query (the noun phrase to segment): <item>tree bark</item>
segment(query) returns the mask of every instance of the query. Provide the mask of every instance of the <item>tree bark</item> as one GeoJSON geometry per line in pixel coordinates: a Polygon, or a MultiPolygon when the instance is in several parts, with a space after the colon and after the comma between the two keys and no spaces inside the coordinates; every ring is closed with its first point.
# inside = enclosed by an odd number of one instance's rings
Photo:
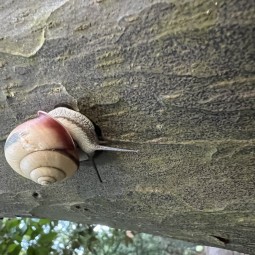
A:
{"type": "Polygon", "coordinates": [[[84,161],[76,175],[65,182],[46,187],[40,186],[16,174],[8,165],[2,153],[0,157],[0,217],[28,216],[67,220],[85,223],[96,223],[169,237],[254,254],[255,246],[255,61],[254,33],[255,25],[255,3],[249,0],[218,1],[136,0],[70,1],[66,0],[50,1],[9,1],[0,2],[0,136],[2,152],[7,135],[15,126],[35,116],[38,110],[48,111],[60,103],[66,103],[78,109],[98,125],[109,145],[137,149],[139,153],[102,152],[95,161],[105,183],[100,183],[90,163],[84,161]]]}

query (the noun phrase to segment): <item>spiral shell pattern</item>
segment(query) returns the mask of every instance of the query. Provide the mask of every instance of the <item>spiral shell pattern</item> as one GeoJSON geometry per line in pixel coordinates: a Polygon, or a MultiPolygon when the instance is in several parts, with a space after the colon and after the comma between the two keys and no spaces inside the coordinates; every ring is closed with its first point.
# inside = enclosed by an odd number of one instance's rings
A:
{"type": "Polygon", "coordinates": [[[62,124],[44,112],[40,111],[39,110],[37,118],[28,121],[18,126],[11,132],[6,141],[4,151],[7,162],[17,173],[41,185],[48,185],[65,179],[73,175],[77,170],[79,166],[79,159],[77,150],[74,142],[70,134],[62,124]]]}

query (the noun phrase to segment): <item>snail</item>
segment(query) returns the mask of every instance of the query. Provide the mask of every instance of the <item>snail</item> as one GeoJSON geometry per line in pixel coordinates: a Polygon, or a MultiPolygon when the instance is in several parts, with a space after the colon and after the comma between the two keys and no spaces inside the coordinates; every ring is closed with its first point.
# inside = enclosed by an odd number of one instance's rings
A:
{"type": "Polygon", "coordinates": [[[47,113],[39,110],[36,118],[29,120],[18,126],[11,132],[6,141],[4,149],[5,156],[8,163],[17,173],[41,185],[47,185],[64,180],[73,175],[79,169],[79,163],[82,159],[79,149],[90,159],[95,169],[100,182],[103,182],[94,161],[94,153],[99,150],[133,152],[138,152],[134,150],[116,148],[100,145],[98,139],[93,123],[85,116],[80,113],[65,107],[59,107],[47,113]]]}

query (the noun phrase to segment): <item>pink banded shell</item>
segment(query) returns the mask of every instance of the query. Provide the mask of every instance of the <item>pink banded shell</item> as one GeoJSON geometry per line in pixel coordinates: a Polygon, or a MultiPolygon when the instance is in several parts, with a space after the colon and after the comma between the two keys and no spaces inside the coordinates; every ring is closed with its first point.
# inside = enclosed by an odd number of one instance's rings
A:
{"type": "Polygon", "coordinates": [[[38,117],[27,121],[14,129],[7,138],[4,150],[6,159],[9,164],[17,173],[42,185],[46,185],[63,180],[73,175],[77,170],[79,166],[79,156],[74,142],[71,136],[64,126],[45,112],[39,111],[38,113],[38,117]]]}

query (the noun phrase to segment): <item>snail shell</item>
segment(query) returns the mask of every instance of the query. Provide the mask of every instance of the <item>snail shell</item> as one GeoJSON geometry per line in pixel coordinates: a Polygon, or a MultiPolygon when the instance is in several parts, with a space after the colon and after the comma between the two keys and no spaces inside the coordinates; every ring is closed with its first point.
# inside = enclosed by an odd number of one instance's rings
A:
{"type": "Polygon", "coordinates": [[[9,164],[17,173],[42,185],[46,185],[63,180],[71,176],[78,170],[79,164],[79,154],[78,147],[91,160],[94,167],[101,182],[102,180],[95,164],[93,157],[95,150],[138,152],[133,150],[114,148],[100,145],[96,135],[93,123],[85,116],[80,113],[64,107],[59,107],[47,113],[39,111],[37,118],[30,120],[20,125],[13,130],[7,138],[4,150],[6,159],[9,164]]]}
{"type": "Polygon", "coordinates": [[[46,185],[63,180],[73,175],[77,170],[79,166],[78,152],[72,138],[66,129],[56,120],[51,117],[45,112],[39,111],[37,118],[28,121],[18,126],[11,132],[6,141],[4,150],[6,159],[9,164],[16,172],[25,177],[32,180],[37,183],[42,185],[46,185]]]}

